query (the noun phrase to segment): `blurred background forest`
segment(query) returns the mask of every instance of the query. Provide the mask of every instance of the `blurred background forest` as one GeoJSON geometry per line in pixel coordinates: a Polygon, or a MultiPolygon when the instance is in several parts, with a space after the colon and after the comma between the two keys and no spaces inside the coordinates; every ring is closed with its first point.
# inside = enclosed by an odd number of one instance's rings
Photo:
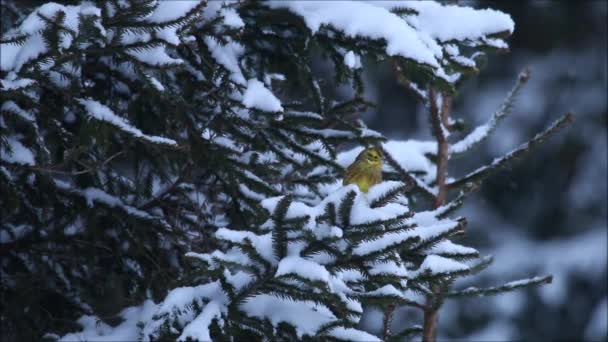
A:
{"type": "MultiPolygon", "coordinates": [[[[448,300],[440,313],[439,340],[448,339],[484,341],[499,340],[574,340],[607,341],[608,304],[607,295],[607,195],[607,1],[479,1],[465,3],[474,7],[498,9],[511,15],[516,25],[514,35],[509,39],[510,53],[490,55],[486,66],[479,75],[466,81],[455,99],[452,117],[465,119],[469,129],[485,122],[498,107],[512,86],[519,72],[526,67],[530,68],[531,78],[520,94],[511,113],[487,142],[468,158],[451,160],[449,173],[454,177],[489,162],[527,140],[565,112],[570,111],[575,115],[575,123],[511,168],[492,176],[459,212],[469,220],[466,244],[479,248],[482,253],[495,255],[495,263],[474,282],[489,285],[538,274],[554,274],[553,284],[485,299],[448,300]]],[[[427,112],[395,79],[389,66],[367,69],[367,97],[378,105],[362,116],[367,124],[392,139],[431,139],[427,112]]],[[[369,329],[376,329],[380,313],[371,311],[366,317],[369,329]]],[[[395,317],[394,324],[410,319],[410,313],[405,309],[395,317]]],[[[462,288],[474,283],[458,283],[462,288]]]]}
{"type": "MultiPolygon", "coordinates": [[[[535,1],[465,1],[461,3],[479,8],[493,8],[510,14],[516,24],[515,33],[509,40],[511,52],[499,55],[491,55],[479,75],[466,81],[455,100],[453,117],[465,119],[469,129],[486,121],[501,103],[522,69],[530,67],[531,78],[518,98],[512,112],[501,124],[496,132],[471,156],[451,161],[449,172],[454,177],[489,162],[527,140],[565,112],[571,111],[575,116],[575,123],[508,170],[496,174],[468,201],[460,213],[470,221],[464,243],[496,257],[494,265],[473,280],[479,285],[491,285],[539,274],[554,274],[553,284],[485,299],[448,300],[439,315],[439,339],[487,341],[496,340],[573,340],[606,341],[608,316],[607,247],[608,240],[607,219],[607,125],[607,28],[608,2],[603,0],[579,1],[535,1]]],[[[362,119],[372,128],[392,139],[431,139],[427,110],[397,82],[388,63],[377,65],[366,65],[366,97],[378,105],[362,114],[362,119]]],[[[368,330],[379,329],[380,311],[369,310],[364,317],[362,324],[368,330]]],[[[397,312],[392,324],[399,326],[414,319],[413,313],[402,310],[397,312]]],[[[2,32],[7,31],[9,23],[18,21],[18,14],[3,12],[2,32]]],[[[332,65],[318,65],[321,72],[332,65]]],[[[456,286],[462,288],[472,284],[461,282],[456,286]]],[[[34,7],[41,1],[25,1],[34,7]]],[[[337,89],[346,93],[350,88],[346,86],[337,89]]]]}

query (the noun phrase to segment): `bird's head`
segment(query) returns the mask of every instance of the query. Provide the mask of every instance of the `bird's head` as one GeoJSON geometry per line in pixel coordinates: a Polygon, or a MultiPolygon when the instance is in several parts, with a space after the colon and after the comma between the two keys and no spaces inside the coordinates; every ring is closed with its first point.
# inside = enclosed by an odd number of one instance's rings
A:
{"type": "Polygon", "coordinates": [[[373,147],[372,148],[368,148],[362,151],[360,155],[361,160],[370,166],[378,166],[382,164],[383,157],[383,153],[381,149],[373,147]]]}

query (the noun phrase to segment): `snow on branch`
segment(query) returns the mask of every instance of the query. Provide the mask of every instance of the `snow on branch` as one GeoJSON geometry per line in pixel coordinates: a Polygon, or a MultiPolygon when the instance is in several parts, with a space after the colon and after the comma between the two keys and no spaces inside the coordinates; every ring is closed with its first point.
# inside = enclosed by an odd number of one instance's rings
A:
{"type": "Polygon", "coordinates": [[[108,107],[95,100],[89,99],[77,99],[78,102],[85,107],[87,113],[91,118],[108,123],[113,126],[125,132],[134,137],[139,138],[152,143],[175,147],[179,146],[175,140],[157,136],[146,135],[137,128],[133,126],[125,119],[117,115],[108,107]]]}
{"type": "Polygon", "coordinates": [[[100,18],[101,14],[101,10],[90,3],[86,2],[77,6],[66,6],[51,2],[43,5],[29,15],[21,24],[17,29],[11,31],[3,40],[16,36],[22,36],[21,42],[16,43],[12,42],[2,43],[0,47],[2,51],[0,55],[0,70],[5,71],[18,71],[26,64],[36,59],[41,55],[45,54],[50,50],[47,45],[43,36],[43,32],[46,28],[47,22],[43,19],[51,20],[59,15],[58,14],[63,13],[63,19],[59,24],[65,31],[60,35],[59,48],[63,49],[67,49],[71,47],[75,37],[79,35],[79,24],[81,21],[80,17],[91,17],[100,18]]]}
{"type": "Polygon", "coordinates": [[[18,140],[13,135],[7,138],[8,145],[11,149],[8,151],[2,151],[0,154],[0,159],[6,162],[11,163],[23,165],[31,165],[29,166],[36,165],[34,155],[30,149],[26,147],[18,140]]]}
{"type": "MultiPolygon", "coordinates": [[[[411,24],[419,30],[442,42],[457,40],[462,41],[468,40],[473,41],[481,39],[489,35],[495,35],[501,33],[512,33],[514,29],[514,23],[509,15],[496,10],[488,9],[476,9],[468,7],[449,5],[443,5],[433,1],[388,1],[386,2],[378,1],[379,6],[386,4],[393,9],[400,8],[406,8],[415,11],[419,15],[413,15],[407,19],[411,24]]],[[[377,1],[369,1],[373,3],[377,1]]]]}
{"type": "Polygon", "coordinates": [[[500,107],[492,116],[488,122],[477,127],[465,137],[461,140],[449,146],[449,152],[451,156],[465,152],[471,149],[487,138],[496,128],[501,121],[507,116],[512,108],[516,96],[528,80],[529,78],[529,70],[525,68],[519,75],[515,84],[504,100],[500,107]]]}
{"type": "Polygon", "coordinates": [[[79,189],[72,186],[69,183],[56,179],[54,181],[57,189],[83,197],[89,207],[93,207],[95,203],[103,204],[111,208],[119,208],[128,214],[145,220],[159,221],[164,227],[169,228],[169,224],[163,219],[153,216],[146,212],[124,203],[120,198],[111,195],[100,189],[91,187],[84,189],[79,189]]]}
{"type": "Polygon", "coordinates": [[[348,36],[355,38],[359,36],[374,39],[384,39],[387,43],[386,53],[391,56],[398,55],[435,67],[440,67],[435,54],[429,47],[418,35],[415,29],[398,16],[385,9],[363,2],[329,1],[295,1],[291,2],[279,1],[270,1],[265,4],[273,8],[285,8],[301,16],[314,35],[325,25],[330,25],[343,32],[348,36]]]}
{"type": "Polygon", "coordinates": [[[559,131],[569,123],[573,122],[573,117],[571,113],[566,113],[545,130],[539,133],[530,140],[500,158],[495,159],[491,164],[480,168],[455,181],[448,182],[447,185],[450,189],[456,189],[472,182],[480,182],[494,172],[506,166],[518,158],[520,158],[531,151],[538,146],[548,138],[559,131]]]}
{"type": "Polygon", "coordinates": [[[173,2],[159,1],[154,11],[150,15],[145,18],[145,22],[168,25],[173,24],[177,21],[184,18],[191,12],[197,9],[197,7],[206,5],[207,1],[205,0],[182,0],[173,2]]]}
{"type": "Polygon", "coordinates": [[[453,59],[454,48],[442,47],[444,42],[459,42],[471,45],[487,45],[497,48],[506,48],[507,44],[496,36],[512,34],[515,25],[509,15],[491,9],[479,10],[467,7],[453,6],[445,6],[435,2],[369,1],[267,1],[266,5],[275,9],[284,8],[300,16],[313,34],[323,34],[325,27],[330,27],[353,39],[365,38],[384,42],[386,46],[385,51],[387,55],[402,57],[431,68],[435,76],[452,83],[459,78],[458,74],[451,76],[442,68],[450,62],[444,56],[451,56],[445,49],[451,50],[453,59]]]}
{"type": "Polygon", "coordinates": [[[268,112],[282,112],[283,110],[281,103],[270,90],[265,87],[263,83],[255,79],[250,79],[247,83],[247,88],[243,95],[242,103],[248,108],[253,108],[268,112]]]}
{"type": "Polygon", "coordinates": [[[463,273],[469,270],[469,266],[454,260],[437,255],[427,255],[419,268],[419,269],[411,273],[411,278],[417,278],[421,277],[423,278],[441,276],[447,275],[451,276],[459,273],[463,273]]]}
{"type": "Polygon", "coordinates": [[[448,292],[445,296],[449,298],[469,296],[476,296],[478,297],[490,295],[495,295],[511,291],[515,289],[520,288],[540,285],[549,284],[552,282],[552,276],[538,276],[533,278],[514,281],[504,284],[500,286],[485,288],[469,287],[463,290],[451,292],[448,292]]]}

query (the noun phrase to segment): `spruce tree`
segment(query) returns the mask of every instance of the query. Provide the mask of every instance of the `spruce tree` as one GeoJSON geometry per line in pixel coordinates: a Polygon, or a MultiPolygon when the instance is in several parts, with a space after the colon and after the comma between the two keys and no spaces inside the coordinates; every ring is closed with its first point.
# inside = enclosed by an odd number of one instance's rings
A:
{"type": "Polygon", "coordinates": [[[7,2],[14,25],[2,35],[0,149],[3,334],[12,339],[64,338],[72,339],[288,340],[298,339],[397,340],[421,334],[424,340],[434,341],[438,311],[445,298],[494,294],[551,281],[546,275],[489,288],[452,289],[455,279],[480,272],[492,262],[474,249],[451,242],[465,232],[466,220],[453,214],[488,175],[530,151],[569,120],[569,114],[510,153],[460,178],[447,177],[448,161],[483,141],[508,113],[513,99],[529,75],[525,71],[491,120],[453,143],[448,137],[465,126],[450,117],[452,99],[461,82],[477,72],[487,53],[505,49],[514,24],[506,13],[426,2],[260,2],[116,0],[110,1],[47,3],[28,12],[17,2],[7,2]],[[427,106],[435,141],[388,141],[355,116],[370,105],[364,98],[362,69],[374,63],[391,63],[400,82],[427,106]],[[361,149],[352,145],[381,146],[385,151],[384,181],[363,194],[355,185],[341,186],[342,173],[361,149]],[[377,305],[385,311],[383,334],[374,336],[357,328],[364,308],[377,305]],[[423,326],[410,324],[395,332],[390,329],[393,311],[399,304],[421,309],[423,326]],[[333,75],[321,75],[313,69],[316,61],[332,64],[333,75]],[[339,97],[334,88],[341,83],[353,88],[348,98],[339,97]]]}

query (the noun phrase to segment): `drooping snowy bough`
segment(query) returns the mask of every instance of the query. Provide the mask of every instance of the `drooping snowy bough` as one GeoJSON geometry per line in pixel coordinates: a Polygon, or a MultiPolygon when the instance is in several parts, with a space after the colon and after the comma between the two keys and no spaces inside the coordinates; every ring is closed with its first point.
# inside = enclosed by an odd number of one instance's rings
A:
{"type": "Polygon", "coordinates": [[[245,336],[251,334],[268,338],[301,339],[305,337],[333,337],[338,339],[367,341],[379,339],[355,328],[366,304],[398,303],[404,305],[423,306],[418,295],[439,274],[453,276],[470,272],[469,266],[458,261],[478,256],[474,249],[450,243],[446,238],[462,231],[464,221],[438,218],[443,210],[415,213],[398,201],[405,186],[398,182],[385,182],[372,188],[368,194],[361,193],[355,185],[340,188],[313,207],[287,197],[268,198],[261,203],[269,213],[267,221],[254,230],[218,229],[216,238],[227,243],[228,248],[204,254],[192,253],[187,255],[200,261],[206,276],[212,274],[213,282],[193,287],[173,290],[154,315],[154,319],[143,328],[144,337],[152,339],[165,338],[208,340],[222,336],[245,336]]]}

